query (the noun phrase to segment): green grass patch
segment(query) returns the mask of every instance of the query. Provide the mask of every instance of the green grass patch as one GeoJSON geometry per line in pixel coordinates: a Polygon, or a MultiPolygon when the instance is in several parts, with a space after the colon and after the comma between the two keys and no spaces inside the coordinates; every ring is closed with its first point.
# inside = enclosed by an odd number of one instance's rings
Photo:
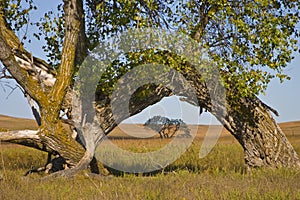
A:
{"type": "MultiPolygon", "coordinates": [[[[70,179],[60,178],[41,180],[42,174],[34,174],[27,177],[23,176],[26,171],[33,167],[39,167],[43,165],[46,160],[46,154],[36,150],[15,145],[2,145],[0,148],[0,199],[52,199],[154,199],[244,199],[300,199],[300,172],[288,169],[278,169],[274,170],[268,169],[254,170],[250,173],[244,172],[243,150],[237,143],[230,144],[226,143],[218,143],[210,153],[203,159],[199,159],[199,152],[201,145],[201,141],[196,139],[190,147],[177,161],[165,167],[163,171],[145,175],[127,174],[121,173],[122,176],[110,175],[112,176],[87,176],[85,171],[70,179]]],[[[144,151],[153,150],[160,147],[165,141],[157,144],[157,140],[153,140],[153,149],[142,148],[146,145],[151,146],[151,140],[143,141],[129,141],[117,141],[119,145],[137,152],[144,151]]],[[[300,145],[292,142],[299,154],[300,145]]]]}

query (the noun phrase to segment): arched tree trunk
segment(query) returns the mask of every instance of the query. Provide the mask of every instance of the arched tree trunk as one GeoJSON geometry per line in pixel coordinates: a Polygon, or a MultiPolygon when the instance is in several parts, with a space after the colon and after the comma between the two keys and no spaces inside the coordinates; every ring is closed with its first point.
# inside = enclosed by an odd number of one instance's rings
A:
{"type": "MultiPolygon", "coordinates": [[[[244,149],[246,166],[251,168],[256,167],[283,167],[300,168],[300,161],[298,156],[294,149],[272,116],[271,112],[278,114],[276,111],[264,103],[257,96],[247,97],[243,97],[232,99],[232,95],[237,96],[240,94],[234,94],[236,90],[233,83],[232,90],[224,91],[222,84],[218,86],[218,79],[214,79],[210,82],[204,83],[199,72],[196,68],[190,66],[186,72],[184,67],[180,71],[195,91],[198,102],[192,102],[188,99],[184,100],[195,105],[200,105],[201,109],[205,109],[213,114],[238,141],[244,149]],[[224,103],[220,100],[224,92],[226,94],[224,103]],[[214,96],[214,105],[212,105],[211,96],[214,96]]],[[[142,87],[132,95],[129,109],[131,115],[138,113],[147,107],[159,101],[165,96],[169,96],[175,94],[170,89],[153,85],[151,91],[148,96],[142,99],[138,98],[139,94],[144,88],[142,87]]],[[[103,106],[97,108],[100,123],[107,134],[116,126],[113,117],[110,106],[110,98],[101,96],[105,101],[98,104],[103,106]],[[105,102],[108,104],[103,104],[105,102]]],[[[185,96],[187,91],[191,88],[179,88],[177,95],[185,96]]],[[[166,73],[161,76],[166,77],[171,76],[170,80],[176,81],[177,83],[181,80],[177,80],[170,74],[166,73]]],[[[126,119],[126,115],[116,116],[119,121],[126,119]]],[[[128,78],[128,85],[124,79],[124,86],[129,85],[132,79],[128,78]]],[[[122,99],[122,95],[117,97],[122,99]]],[[[122,111],[116,113],[122,114],[122,111]]]]}
{"type": "MultiPolygon", "coordinates": [[[[236,92],[235,83],[231,83],[232,87],[224,92],[222,86],[218,88],[216,83],[203,85],[199,78],[202,75],[199,75],[195,68],[193,72],[190,71],[186,73],[182,71],[183,74],[190,83],[196,90],[199,105],[214,115],[224,126],[238,141],[244,149],[246,166],[251,167],[283,167],[300,168],[300,161],[298,156],[294,149],[272,116],[271,112],[278,115],[277,111],[276,111],[264,103],[257,96],[235,98],[240,95],[236,92]],[[222,90],[226,95],[225,104],[219,103],[220,98],[222,98],[222,90]],[[209,96],[213,96],[215,101],[213,106],[209,96]],[[234,99],[230,98],[234,95],[234,99]]],[[[215,78],[215,82],[219,81],[215,78]]]]}

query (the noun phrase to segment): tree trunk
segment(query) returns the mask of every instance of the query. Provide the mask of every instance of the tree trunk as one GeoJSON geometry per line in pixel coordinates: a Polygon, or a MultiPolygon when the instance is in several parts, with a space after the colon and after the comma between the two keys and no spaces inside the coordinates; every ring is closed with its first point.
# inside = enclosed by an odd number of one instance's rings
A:
{"type": "MultiPolygon", "coordinates": [[[[193,72],[189,71],[188,73],[183,72],[184,75],[196,91],[199,105],[211,112],[224,126],[238,141],[244,149],[246,166],[253,168],[254,167],[281,167],[300,168],[300,161],[297,154],[283,132],[274,119],[271,112],[278,115],[276,111],[265,104],[256,96],[250,97],[245,97],[235,98],[240,95],[236,92],[235,83],[232,83],[232,88],[225,91],[226,97],[224,105],[220,100],[222,97],[222,87],[218,88],[216,84],[210,85],[208,83],[204,86],[199,80],[200,75],[195,71],[193,72]],[[209,97],[213,97],[217,105],[213,105],[209,97]],[[230,98],[234,95],[234,99],[230,98]],[[213,90],[208,88],[214,88],[213,90]]],[[[217,80],[212,82],[217,82],[217,80]]]]}
{"type": "Polygon", "coordinates": [[[244,149],[245,155],[245,162],[248,167],[261,167],[265,166],[278,167],[283,167],[300,168],[300,162],[297,154],[281,129],[275,121],[271,113],[271,109],[257,98],[243,98],[238,102],[239,110],[234,109],[237,105],[229,102],[228,113],[223,124],[231,134],[237,139],[244,149]]]}
{"type": "MultiPolygon", "coordinates": [[[[296,153],[284,134],[271,115],[270,111],[275,112],[256,97],[250,98],[241,97],[238,101],[234,101],[227,96],[226,104],[215,105],[216,109],[212,109],[209,91],[206,84],[201,80],[201,76],[196,70],[192,71],[190,68],[188,72],[182,71],[183,76],[186,78],[196,91],[197,99],[200,106],[210,111],[239,142],[243,147],[245,154],[245,164],[250,167],[286,167],[299,168],[299,159],[296,153]],[[221,114],[226,111],[226,115],[221,114]]],[[[84,154],[84,149],[70,137],[70,133],[66,134],[56,134],[52,137],[48,137],[45,144],[61,154],[68,162],[74,166],[80,161],[84,154]]],[[[141,87],[133,95],[130,102],[130,115],[136,114],[151,105],[161,100],[163,97],[173,95],[172,91],[161,86],[152,85],[151,91],[147,97],[143,98],[138,98],[138,94],[146,88],[141,87]]],[[[105,134],[109,134],[112,129],[118,125],[114,120],[110,105],[110,97],[104,96],[100,94],[98,98],[98,103],[96,107],[98,119],[105,134]]],[[[116,117],[120,120],[126,119],[129,116],[123,115],[116,117]]],[[[233,91],[227,91],[228,94],[233,91]]],[[[193,104],[198,102],[189,102],[193,104]]],[[[57,131],[62,128],[56,128],[57,131]]],[[[217,89],[214,93],[218,93],[217,89]]]]}
{"type": "MultiPolygon", "coordinates": [[[[37,144],[42,143],[46,151],[51,152],[55,152],[63,156],[70,166],[75,166],[81,159],[85,153],[84,148],[72,138],[70,132],[65,125],[64,127],[59,115],[65,94],[71,83],[75,66],[75,58],[76,52],[83,53],[84,46],[81,42],[77,49],[77,44],[80,40],[84,41],[84,36],[82,36],[80,28],[84,27],[81,23],[84,16],[82,1],[78,0],[71,0],[69,1],[64,1],[65,21],[65,37],[60,67],[56,74],[46,63],[34,57],[24,49],[22,45],[11,29],[7,26],[3,12],[3,7],[0,8],[0,44],[1,52],[0,59],[10,73],[30,97],[38,103],[40,109],[41,119],[41,125],[37,134],[39,139],[37,144]]],[[[32,140],[34,144],[28,144],[28,146],[35,146],[35,142],[32,140]]],[[[14,141],[19,143],[22,141],[14,141]]]]}

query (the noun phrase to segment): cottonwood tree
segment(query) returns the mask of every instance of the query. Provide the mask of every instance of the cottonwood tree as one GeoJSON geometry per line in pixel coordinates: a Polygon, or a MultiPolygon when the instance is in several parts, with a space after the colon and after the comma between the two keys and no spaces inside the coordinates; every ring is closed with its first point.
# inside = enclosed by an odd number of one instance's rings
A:
{"type": "Polygon", "coordinates": [[[190,130],[187,125],[183,120],[179,119],[172,119],[170,120],[169,118],[160,116],[154,116],[146,121],[143,125],[157,132],[158,132],[161,138],[169,138],[174,136],[179,130],[183,132],[181,136],[186,137],[191,137],[190,132],[190,130]]]}
{"type": "MultiPolygon", "coordinates": [[[[20,0],[5,0],[0,2],[0,59],[5,68],[20,86],[28,97],[38,105],[38,110],[32,105],[39,127],[38,131],[22,131],[0,132],[0,139],[29,146],[58,155],[63,159],[70,169],[65,174],[72,174],[79,170],[87,167],[92,162],[96,145],[104,135],[108,133],[122,120],[129,116],[120,114],[115,122],[111,106],[113,88],[120,77],[138,65],[152,62],[161,63],[179,71],[194,89],[197,100],[184,99],[191,104],[200,106],[213,114],[240,143],[244,149],[246,165],[250,167],[260,167],[264,166],[300,168],[299,158],[284,134],[275,121],[271,113],[278,114],[276,111],[261,101],[257,96],[264,91],[272,78],[277,78],[281,81],[290,78],[282,71],[292,59],[292,51],[297,49],[297,38],[300,34],[295,25],[299,22],[299,1],[268,1],[264,0],[250,1],[180,1],[166,0],[144,1],[136,0],[132,1],[116,0],[112,1],[92,0],[64,0],[55,13],[46,13],[36,25],[40,31],[32,34],[38,39],[44,39],[46,43],[44,49],[48,58],[47,62],[37,58],[24,48],[23,41],[29,36],[18,38],[16,33],[30,22],[27,17],[35,6],[32,0],[25,1],[29,6],[24,9],[20,0]],[[226,104],[212,105],[211,94],[198,68],[173,52],[166,50],[145,49],[127,53],[126,58],[128,62],[117,61],[108,66],[96,90],[96,101],[97,119],[91,119],[72,106],[68,97],[76,97],[71,91],[74,74],[89,52],[104,39],[135,27],[157,27],[184,33],[207,50],[209,59],[216,63],[226,94],[226,104]],[[67,108],[75,110],[73,113],[69,112],[67,121],[59,117],[60,111],[67,108]],[[71,135],[74,130],[81,139],[78,143],[71,135]],[[100,126],[95,126],[94,120],[99,120],[100,126]]],[[[149,84],[140,87],[132,95],[129,106],[131,116],[166,97],[174,94],[172,90],[159,84],[149,84]]],[[[222,90],[215,90],[213,95],[217,95],[222,90]]],[[[92,169],[97,170],[93,164],[92,169]]]]}

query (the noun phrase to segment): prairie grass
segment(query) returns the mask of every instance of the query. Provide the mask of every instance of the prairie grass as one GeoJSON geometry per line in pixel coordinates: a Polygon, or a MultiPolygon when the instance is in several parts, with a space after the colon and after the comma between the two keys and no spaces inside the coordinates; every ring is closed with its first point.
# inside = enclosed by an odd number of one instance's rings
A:
{"type": "MultiPolygon", "coordinates": [[[[112,174],[108,176],[100,176],[90,175],[87,170],[82,172],[71,178],[56,178],[43,180],[44,174],[32,174],[26,177],[23,176],[26,171],[34,167],[39,167],[43,165],[47,157],[45,153],[32,149],[16,145],[8,144],[0,144],[0,200],[17,199],[43,199],[47,200],[60,199],[154,199],[241,199],[300,199],[300,171],[288,169],[258,169],[247,172],[244,168],[243,151],[240,145],[230,136],[226,135],[222,135],[217,144],[207,156],[201,159],[199,157],[199,152],[203,139],[202,137],[196,137],[191,145],[183,155],[174,162],[167,166],[162,170],[146,174],[132,174],[124,173],[109,169],[112,174]]],[[[157,138],[151,139],[122,139],[118,138],[113,140],[115,144],[124,149],[136,152],[147,152],[160,148],[170,142],[170,140],[162,140],[157,138]]],[[[293,133],[289,139],[295,148],[298,154],[300,154],[300,134],[293,133]]]]}
{"type": "MultiPolygon", "coordinates": [[[[300,199],[300,172],[287,169],[280,169],[274,170],[268,169],[254,170],[250,173],[246,173],[244,169],[243,154],[242,149],[237,143],[229,144],[218,143],[209,155],[202,159],[199,158],[200,141],[196,139],[188,150],[177,160],[168,166],[162,171],[146,175],[120,173],[116,175],[104,176],[91,176],[85,171],[70,179],[62,178],[58,178],[46,180],[41,180],[42,174],[33,174],[26,177],[23,176],[26,171],[32,167],[42,166],[47,157],[44,153],[24,147],[13,145],[2,145],[0,153],[1,162],[0,167],[0,199],[115,199],[300,199]]],[[[124,141],[117,141],[125,146],[130,145],[129,149],[136,144],[139,152],[138,144],[144,144],[135,140],[128,140],[124,141]]],[[[296,149],[300,149],[300,144],[294,144],[296,149]]],[[[153,145],[157,146],[157,141],[152,139],[153,145]]],[[[146,140],[147,144],[152,141],[146,140]]]]}

